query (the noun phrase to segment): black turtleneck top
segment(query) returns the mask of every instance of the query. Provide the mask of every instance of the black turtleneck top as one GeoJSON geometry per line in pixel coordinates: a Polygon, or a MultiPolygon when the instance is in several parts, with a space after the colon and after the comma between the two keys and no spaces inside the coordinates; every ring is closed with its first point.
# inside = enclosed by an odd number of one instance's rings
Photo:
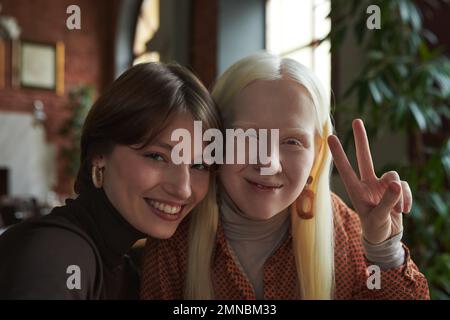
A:
{"type": "Polygon", "coordinates": [[[130,225],[112,205],[102,189],[92,189],[92,191],[80,195],[75,200],[69,199],[64,206],[55,208],[46,216],[22,222],[6,231],[0,238],[0,299],[137,299],[139,292],[139,273],[134,263],[127,254],[135,242],[145,236],[130,225]]]}

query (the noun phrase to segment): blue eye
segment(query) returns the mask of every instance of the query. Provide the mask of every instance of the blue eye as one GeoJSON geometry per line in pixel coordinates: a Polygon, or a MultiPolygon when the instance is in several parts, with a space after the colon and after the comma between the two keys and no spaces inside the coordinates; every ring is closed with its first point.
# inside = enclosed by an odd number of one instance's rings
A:
{"type": "Polygon", "coordinates": [[[160,154],[156,153],[148,153],[143,155],[145,156],[143,157],[149,158],[156,161],[164,161],[164,159],[160,154]]]}
{"type": "Polygon", "coordinates": [[[302,145],[302,144],[299,140],[291,138],[286,140],[285,139],[285,143],[291,145],[303,146],[302,145]]]}
{"type": "Polygon", "coordinates": [[[204,170],[202,171],[209,170],[209,166],[204,163],[200,164],[196,164],[192,165],[192,168],[199,170],[204,170]]]}

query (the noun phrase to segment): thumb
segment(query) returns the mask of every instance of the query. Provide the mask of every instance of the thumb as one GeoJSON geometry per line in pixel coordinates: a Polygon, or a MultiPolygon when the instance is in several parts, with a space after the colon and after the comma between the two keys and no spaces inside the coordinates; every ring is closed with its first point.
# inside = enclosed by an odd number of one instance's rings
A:
{"type": "Polygon", "coordinates": [[[394,181],[390,183],[377,207],[374,207],[373,214],[381,218],[382,217],[388,216],[393,209],[397,202],[398,202],[401,195],[401,185],[397,182],[394,181]]]}

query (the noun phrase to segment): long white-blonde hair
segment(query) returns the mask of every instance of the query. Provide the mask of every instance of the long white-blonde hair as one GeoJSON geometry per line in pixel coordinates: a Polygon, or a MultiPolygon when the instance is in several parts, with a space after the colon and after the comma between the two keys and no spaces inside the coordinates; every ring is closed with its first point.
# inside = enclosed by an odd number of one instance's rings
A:
{"type": "MultiPolygon", "coordinates": [[[[295,60],[280,57],[263,52],[247,57],[235,63],[217,80],[212,93],[213,98],[217,104],[225,122],[232,117],[230,103],[243,89],[256,80],[276,80],[286,77],[304,86],[309,94],[314,106],[316,117],[316,133],[322,144],[323,152],[319,158],[316,150],[313,167],[316,173],[312,189],[315,194],[313,210],[314,218],[306,220],[300,218],[291,210],[293,245],[298,279],[299,296],[303,299],[332,299],[334,294],[334,250],[333,217],[331,201],[330,180],[332,159],[327,142],[327,137],[334,132],[330,115],[330,105],[326,98],[325,92],[320,82],[310,70],[295,60]]],[[[219,216],[219,209],[217,204],[209,211],[201,210],[192,217],[189,233],[188,266],[184,295],[186,299],[214,299],[214,294],[212,282],[212,259],[219,216]]]]}

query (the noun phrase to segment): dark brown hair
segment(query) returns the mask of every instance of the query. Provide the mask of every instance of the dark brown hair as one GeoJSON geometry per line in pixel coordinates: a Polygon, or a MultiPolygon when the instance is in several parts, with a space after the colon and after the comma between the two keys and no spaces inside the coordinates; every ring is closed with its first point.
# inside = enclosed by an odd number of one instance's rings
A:
{"type": "Polygon", "coordinates": [[[127,145],[142,144],[143,147],[167,126],[173,116],[180,112],[189,112],[195,120],[203,121],[203,129],[214,128],[222,129],[219,114],[207,90],[197,78],[188,69],[176,64],[145,63],[134,66],[125,72],[99,97],[90,110],[85,121],[82,132],[81,143],[80,168],[75,183],[75,192],[79,194],[92,187],[91,173],[93,157],[97,155],[109,155],[115,145],[127,145]]]}

